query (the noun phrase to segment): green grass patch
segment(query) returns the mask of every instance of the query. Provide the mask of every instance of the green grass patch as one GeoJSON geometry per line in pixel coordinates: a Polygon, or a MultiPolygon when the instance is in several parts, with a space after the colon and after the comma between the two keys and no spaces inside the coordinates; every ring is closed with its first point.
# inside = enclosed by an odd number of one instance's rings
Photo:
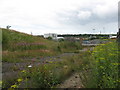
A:
{"type": "Polygon", "coordinates": [[[54,56],[64,52],[78,52],[79,49],[81,49],[81,44],[78,42],[73,42],[75,43],[66,41],[59,42],[42,38],[43,37],[38,37],[34,36],[19,32],[13,30],[1,29],[0,29],[2,32],[2,47],[3,55],[2,53],[3,58],[2,61],[5,62],[22,62],[24,61],[23,58],[38,58],[42,56],[43,57],[50,56],[54,56]]]}
{"type": "Polygon", "coordinates": [[[78,53],[72,56],[67,57],[67,56],[62,57],[61,59],[63,59],[62,61],[58,61],[54,62],[49,60],[48,63],[49,64],[41,64],[41,65],[29,68],[27,66],[26,68],[23,73],[23,71],[20,72],[22,72],[20,76],[18,77],[22,78],[22,82],[18,83],[17,81],[13,84],[10,86],[9,84],[9,87],[13,86],[14,84],[18,86],[19,88],[23,87],[28,88],[55,88],[56,86],[57,85],[64,81],[65,79],[69,77],[72,73],[81,71],[84,66],[88,64],[88,62],[83,59],[88,59],[84,57],[87,56],[87,57],[91,54],[88,52],[84,52],[82,53],[78,53]]]}
{"type": "Polygon", "coordinates": [[[91,70],[91,71],[88,76],[90,76],[87,79],[88,83],[87,81],[86,87],[91,88],[118,88],[119,86],[118,81],[119,83],[120,79],[118,77],[119,72],[118,71],[118,64],[119,66],[118,60],[118,56],[120,52],[118,50],[118,46],[116,42],[114,40],[113,42],[105,43],[107,44],[102,44],[99,46],[95,47],[94,51],[92,53],[92,57],[90,66],[91,70]]]}

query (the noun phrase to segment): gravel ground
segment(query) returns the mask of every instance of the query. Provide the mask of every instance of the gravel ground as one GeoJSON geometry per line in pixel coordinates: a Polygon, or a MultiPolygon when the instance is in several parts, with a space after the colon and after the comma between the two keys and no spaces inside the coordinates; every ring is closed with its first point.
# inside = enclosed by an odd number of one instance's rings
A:
{"type": "Polygon", "coordinates": [[[81,80],[78,73],[75,73],[73,74],[67,79],[62,83],[57,86],[57,88],[83,88],[84,87],[81,82],[81,80]]]}

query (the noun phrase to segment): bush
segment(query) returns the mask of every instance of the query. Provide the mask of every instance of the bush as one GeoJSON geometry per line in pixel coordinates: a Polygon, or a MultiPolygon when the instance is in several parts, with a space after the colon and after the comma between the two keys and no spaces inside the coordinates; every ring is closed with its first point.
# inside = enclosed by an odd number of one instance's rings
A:
{"type": "Polygon", "coordinates": [[[91,80],[89,80],[90,83],[89,82],[89,87],[104,88],[117,88],[119,86],[118,81],[119,83],[118,72],[118,64],[119,66],[118,59],[118,52],[119,54],[116,42],[109,42],[111,43],[103,44],[101,45],[96,47],[92,54],[94,58],[92,62],[91,61],[92,65],[92,69],[91,78],[90,76],[91,80]],[[91,82],[93,84],[90,84],[91,82]]]}
{"type": "Polygon", "coordinates": [[[49,37],[46,39],[51,40],[52,40],[52,37],[49,37]]]}
{"type": "Polygon", "coordinates": [[[76,52],[74,51],[79,50],[83,47],[82,46],[80,42],[76,42],[66,41],[63,41],[59,42],[59,45],[61,49],[61,51],[66,52],[76,52]]]}

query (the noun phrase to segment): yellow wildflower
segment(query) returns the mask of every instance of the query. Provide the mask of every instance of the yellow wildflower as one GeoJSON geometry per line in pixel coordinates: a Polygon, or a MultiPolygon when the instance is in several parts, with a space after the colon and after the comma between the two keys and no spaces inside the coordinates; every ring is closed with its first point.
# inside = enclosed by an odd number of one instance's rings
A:
{"type": "Polygon", "coordinates": [[[2,81],[0,81],[0,87],[2,87],[2,81]]]}
{"type": "Polygon", "coordinates": [[[99,62],[97,59],[96,62],[99,62]]]}
{"type": "Polygon", "coordinates": [[[109,40],[107,39],[102,39],[105,40],[109,40]]]}
{"type": "Polygon", "coordinates": [[[101,66],[99,67],[103,69],[105,67],[101,66]]]}
{"type": "Polygon", "coordinates": [[[116,55],[111,53],[108,55],[112,56],[116,55]]]}
{"type": "Polygon", "coordinates": [[[69,67],[66,65],[65,64],[64,69],[67,69],[69,67]]]}
{"type": "Polygon", "coordinates": [[[101,44],[103,46],[106,44],[101,44]]]}
{"type": "Polygon", "coordinates": [[[20,71],[24,73],[27,71],[25,70],[20,71]]]}
{"type": "Polygon", "coordinates": [[[100,49],[101,52],[103,49],[100,49]]]}
{"type": "Polygon", "coordinates": [[[52,64],[54,62],[50,61],[48,62],[52,64]]]}
{"type": "Polygon", "coordinates": [[[18,81],[19,82],[20,82],[24,79],[20,78],[16,80],[18,81]]]}
{"type": "Polygon", "coordinates": [[[92,52],[96,52],[98,51],[94,51],[92,52]]]}
{"type": "Polygon", "coordinates": [[[94,55],[94,53],[91,54],[94,55]]]}
{"type": "Polygon", "coordinates": [[[11,88],[17,88],[19,86],[15,85],[12,85],[11,88]]]}
{"type": "Polygon", "coordinates": [[[2,81],[0,81],[0,84],[2,84],[2,81]]]}
{"type": "Polygon", "coordinates": [[[105,58],[100,58],[100,60],[105,60],[105,58]]]}
{"type": "Polygon", "coordinates": [[[109,44],[111,43],[113,42],[109,42],[109,44]]]}
{"type": "Polygon", "coordinates": [[[120,82],[120,80],[116,80],[116,82],[120,82]]]}
{"type": "Polygon", "coordinates": [[[111,63],[114,65],[120,65],[120,63],[111,63]]]}

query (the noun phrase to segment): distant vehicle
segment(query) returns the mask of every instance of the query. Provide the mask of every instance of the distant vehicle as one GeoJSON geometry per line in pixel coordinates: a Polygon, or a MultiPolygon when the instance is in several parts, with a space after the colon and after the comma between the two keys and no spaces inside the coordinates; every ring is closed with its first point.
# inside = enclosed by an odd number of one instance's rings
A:
{"type": "Polygon", "coordinates": [[[117,37],[118,36],[114,36],[110,35],[109,38],[112,39],[116,39],[117,37]]]}
{"type": "Polygon", "coordinates": [[[64,39],[64,37],[57,37],[57,39],[64,39]]]}
{"type": "Polygon", "coordinates": [[[90,41],[86,40],[82,40],[84,41],[81,43],[86,44],[90,44],[90,41]]]}

